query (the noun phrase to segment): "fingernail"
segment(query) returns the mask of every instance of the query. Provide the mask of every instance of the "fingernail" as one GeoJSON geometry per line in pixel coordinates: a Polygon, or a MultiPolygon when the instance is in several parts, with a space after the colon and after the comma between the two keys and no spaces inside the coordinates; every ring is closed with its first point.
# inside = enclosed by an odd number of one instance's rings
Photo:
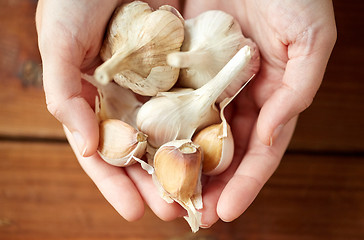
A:
{"type": "Polygon", "coordinates": [[[281,125],[277,126],[273,133],[273,134],[270,139],[270,146],[272,146],[274,141],[275,141],[275,140],[280,134],[284,126],[283,124],[279,124],[281,125]]]}
{"type": "Polygon", "coordinates": [[[203,224],[203,223],[199,226],[202,228],[210,228],[210,225],[206,224],[203,224]]]}
{"type": "Polygon", "coordinates": [[[72,133],[72,135],[76,143],[80,153],[81,153],[82,156],[84,156],[87,150],[87,146],[86,145],[84,139],[80,133],[76,131],[72,133]]]}

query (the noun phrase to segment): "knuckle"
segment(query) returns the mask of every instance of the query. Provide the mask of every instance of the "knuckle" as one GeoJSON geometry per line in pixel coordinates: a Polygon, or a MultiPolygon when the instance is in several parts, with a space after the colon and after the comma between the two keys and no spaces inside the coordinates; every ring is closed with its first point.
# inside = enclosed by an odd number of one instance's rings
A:
{"type": "Polygon", "coordinates": [[[58,104],[53,101],[51,101],[47,100],[46,104],[48,112],[50,112],[57,120],[61,121],[61,114],[62,116],[61,112],[59,104],[58,104]]]}

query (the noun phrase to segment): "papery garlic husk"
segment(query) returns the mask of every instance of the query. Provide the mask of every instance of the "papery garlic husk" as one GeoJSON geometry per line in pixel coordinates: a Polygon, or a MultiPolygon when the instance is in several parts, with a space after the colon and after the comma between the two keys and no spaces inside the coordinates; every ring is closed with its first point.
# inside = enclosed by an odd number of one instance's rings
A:
{"type": "Polygon", "coordinates": [[[196,232],[201,224],[201,213],[196,210],[202,208],[201,187],[201,174],[202,154],[200,148],[189,139],[185,139],[183,140],[176,140],[162,145],[157,151],[154,157],[154,165],[155,173],[153,178],[157,186],[160,190],[162,197],[168,201],[172,200],[177,202],[187,210],[188,214],[185,218],[194,232],[196,232]]]}
{"type": "Polygon", "coordinates": [[[170,6],[162,6],[159,10],[153,11],[148,4],[140,1],[135,1],[122,6],[116,10],[111,20],[100,52],[100,56],[105,62],[95,70],[95,78],[100,82],[104,84],[113,80],[122,86],[130,89],[134,92],[146,96],[154,96],[159,92],[168,90],[176,83],[179,73],[179,68],[175,68],[166,64],[166,56],[170,53],[179,51],[184,39],[184,22],[177,10],[170,6]]]}
{"type": "Polygon", "coordinates": [[[100,137],[98,150],[100,157],[110,164],[116,166],[128,166],[134,163],[138,160],[145,154],[147,145],[147,136],[126,123],[122,121],[115,119],[109,119],[101,122],[99,128],[100,137]]]}
{"type": "Polygon", "coordinates": [[[212,125],[202,130],[195,135],[192,140],[202,148],[204,156],[203,166],[203,170],[202,170],[205,175],[217,175],[225,171],[230,165],[233,159],[234,153],[234,141],[232,132],[230,126],[226,120],[224,112],[226,108],[232,101],[245,87],[251,80],[255,76],[253,75],[233,96],[224,99],[219,105],[220,109],[220,113],[221,123],[212,125]]]}
{"type": "Polygon", "coordinates": [[[82,74],[82,78],[90,83],[97,88],[100,97],[96,97],[95,110],[99,123],[100,122],[107,119],[117,119],[122,121],[136,128],[136,116],[142,104],[136,97],[134,93],[130,90],[124,88],[113,82],[111,82],[105,85],[98,82],[94,79],[94,77],[86,74],[82,74]]]}
{"type": "Polygon", "coordinates": [[[250,60],[250,48],[246,46],[240,50],[235,55],[213,79],[197,90],[168,92],[160,93],[155,97],[152,98],[141,107],[137,115],[137,127],[149,136],[148,141],[153,147],[158,147],[167,142],[179,139],[191,139],[194,133],[199,130],[212,124],[221,122],[219,113],[215,105],[215,101],[224,90],[237,76],[250,60]]]}
{"type": "Polygon", "coordinates": [[[233,96],[244,83],[254,74],[259,70],[260,64],[259,52],[255,43],[250,39],[244,37],[239,24],[232,16],[222,11],[216,10],[211,10],[203,13],[194,18],[185,21],[185,39],[180,52],[171,53],[167,57],[167,61],[170,66],[181,68],[178,84],[183,87],[187,87],[196,89],[201,87],[213,78],[237,52],[240,49],[244,46],[249,46],[251,50],[251,59],[248,65],[230,85],[225,90],[217,100],[217,102],[221,102],[225,98],[233,96]]]}
{"type": "Polygon", "coordinates": [[[195,135],[192,140],[201,147],[204,157],[202,172],[206,175],[217,175],[221,173],[227,169],[230,165],[232,161],[234,153],[234,142],[232,133],[229,125],[226,126],[226,131],[224,131],[225,124],[221,123],[212,125],[202,130],[195,135]]]}

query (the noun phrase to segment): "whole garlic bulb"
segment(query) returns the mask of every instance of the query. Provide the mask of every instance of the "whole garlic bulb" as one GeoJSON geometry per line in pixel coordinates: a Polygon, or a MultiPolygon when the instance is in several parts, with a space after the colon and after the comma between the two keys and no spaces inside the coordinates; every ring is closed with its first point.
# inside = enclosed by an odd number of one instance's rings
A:
{"type": "Polygon", "coordinates": [[[146,135],[127,124],[122,121],[114,119],[109,119],[101,122],[99,128],[100,134],[100,138],[98,150],[100,157],[110,164],[116,166],[128,166],[134,163],[145,154],[147,145],[147,137],[146,135]]]}
{"type": "Polygon", "coordinates": [[[190,225],[193,231],[196,232],[201,224],[201,214],[196,209],[202,208],[201,189],[201,185],[200,181],[201,175],[202,154],[199,146],[194,144],[191,140],[186,139],[182,140],[177,140],[169,142],[161,146],[157,151],[154,157],[154,166],[155,172],[154,179],[161,187],[162,191],[162,197],[170,198],[178,203],[187,210],[188,214],[185,218],[190,225]]]}
{"type": "Polygon", "coordinates": [[[114,78],[115,82],[141,95],[150,96],[154,96],[160,91],[167,91],[174,85],[177,80],[179,73],[179,68],[175,68],[166,64],[166,56],[170,53],[179,51],[184,39],[184,22],[177,10],[171,7],[163,6],[154,12],[148,4],[140,1],[135,1],[122,6],[116,10],[110,22],[103,45],[100,52],[100,56],[105,62],[95,70],[95,77],[99,82],[104,83],[110,82],[114,78]]]}
{"type": "Polygon", "coordinates": [[[215,106],[215,101],[229,84],[233,81],[250,60],[250,48],[247,46],[239,50],[235,55],[214,78],[197,90],[187,91],[181,91],[161,93],[155,97],[152,98],[141,107],[137,115],[137,127],[149,136],[147,141],[154,147],[158,147],[167,142],[178,139],[191,139],[196,130],[201,129],[209,125],[220,122],[219,112],[215,106]]]}
{"type": "Polygon", "coordinates": [[[259,52],[256,44],[249,39],[244,37],[239,24],[232,16],[222,11],[216,10],[211,10],[203,13],[194,18],[185,21],[185,39],[180,52],[171,53],[167,57],[167,61],[170,66],[181,68],[180,78],[178,82],[182,87],[187,87],[196,89],[201,87],[213,78],[237,52],[240,49],[244,46],[249,46],[251,50],[251,59],[248,65],[223,93],[216,101],[220,102],[225,98],[230,97],[235,94],[242,85],[253,75],[258,71],[260,63],[259,56],[259,52]]]}

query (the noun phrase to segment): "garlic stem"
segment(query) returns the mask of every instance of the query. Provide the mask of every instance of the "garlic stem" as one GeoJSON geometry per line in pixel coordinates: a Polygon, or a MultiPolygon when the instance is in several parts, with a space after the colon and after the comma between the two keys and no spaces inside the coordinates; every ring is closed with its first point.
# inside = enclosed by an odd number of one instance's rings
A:
{"type": "Polygon", "coordinates": [[[239,74],[241,71],[247,64],[250,60],[251,56],[250,48],[249,46],[245,46],[238,51],[234,56],[219,72],[216,76],[204,85],[196,90],[195,91],[196,94],[201,96],[201,100],[205,102],[200,104],[203,106],[205,104],[211,104],[216,101],[216,100],[220,95],[239,74]]]}
{"type": "Polygon", "coordinates": [[[130,54],[129,50],[128,52],[119,52],[112,55],[112,57],[107,60],[102,64],[95,70],[94,76],[97,81],[102,84],[106,84],[112,81],[115,75],[121,71],[125,69],[125,61],[126,59],[130,54]]]}
{"type": "Polygon", "coordinates": [[[192,66],[200,65],[205,62],[206,62],[206,59],[210,59],[211,57],[209,51],[200,50],[198,49],[199,50],[195,50],[184,52],[176,52],[172,53],[167,56],[167,62],[170,66],[178,68],[189,68],[192,66]]]}

